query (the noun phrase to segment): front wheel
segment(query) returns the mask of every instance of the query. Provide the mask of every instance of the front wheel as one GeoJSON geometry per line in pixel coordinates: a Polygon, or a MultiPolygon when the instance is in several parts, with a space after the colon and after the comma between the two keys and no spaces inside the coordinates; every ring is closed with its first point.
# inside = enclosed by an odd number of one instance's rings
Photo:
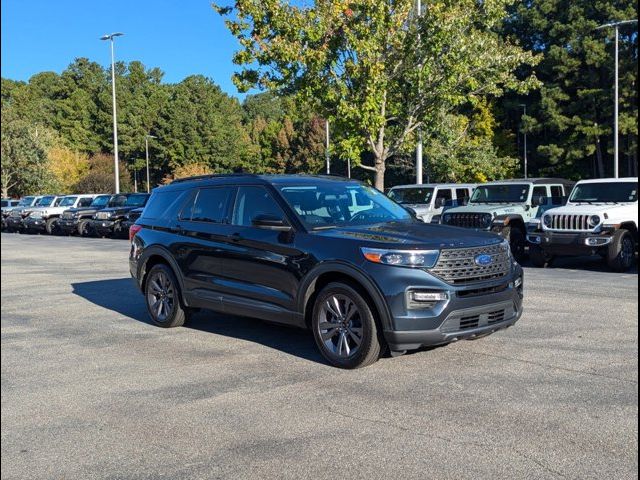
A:
{"type": "Polygon", "coordinates": [[[172,270],[166,264],[159,264],[152,267],[148,274],[145,284],[145,295],[147,308],[153,324],[166,328],[181,326],[185,323],[187,314],[181,303],[179,286],[176,278],[172,270]]]}
{"type": "Polygon", "coordinates": [[[77,231],[80,236],[90,236],[89,227],[89,220],[85,219],[80,219],[77,226],[77,231]]]}
{"type": "Polygon", "coordinates": [[[536,245],[531,245],[529,248],[529,257],[533,266],[540,268],[547,268],[551,263],[553,259],[553,256],[545,252],[540,246],[536,245]]]}
{"type": "Polygon", "coordinates": [[[381,354],[383,341],[380,336],[372,310],[361,294],[349,285],[342,283],[331,283],[321,290],[315,301],[312,320],[312,327],[315,340],[318,347],[323,356],[333,365],[340,368],[351,369],[363,367],[376,362],[381,354]]]}
{"type": "Polygon", "coordinates": [[[46,233],[50,235],[57,233],[57,219],[55,218],[49,218],[51,219],[47,219],[45,226],[46,233]]]}
{"type": "Polygon", "coordinates": [[[606,260],[609,267],[616,272],[627,272],[633,265],[635,254],[635,241],[632,235],[628,230],[620,229],[615,232],[611,242],[608,247],[606,260]]]}

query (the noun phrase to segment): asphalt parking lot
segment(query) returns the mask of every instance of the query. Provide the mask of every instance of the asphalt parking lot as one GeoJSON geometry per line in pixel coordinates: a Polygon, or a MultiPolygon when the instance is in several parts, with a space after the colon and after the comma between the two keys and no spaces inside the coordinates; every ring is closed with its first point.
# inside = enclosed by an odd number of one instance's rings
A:
{"type": "Polygon", "coordinates": [[[200,312],[187,327],[165,330],[148,324],[142,296],[134,289],[127,270],[128,241],[2,234],[1,266],[2,440],[2,478],[121,478],[142,479],[205,478],[612,478],[637,478],[638,360],[638,275],[608,273],[598,260],[571,259],[545,271],[526,267],[526,313],[516,326],[488,337],[380,361],[369,368],[346,372],[325,365],[308,333],[250,320],[200,312]]]}

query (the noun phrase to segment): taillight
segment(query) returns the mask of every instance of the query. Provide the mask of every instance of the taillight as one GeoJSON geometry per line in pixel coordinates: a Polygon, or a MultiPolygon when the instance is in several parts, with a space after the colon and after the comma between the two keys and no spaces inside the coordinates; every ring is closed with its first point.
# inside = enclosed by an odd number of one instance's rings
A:
{"type": "Polygon", "coordinates": [[[132,224],[129,230],[129,240],[132,241],[135,236],[142,228],[142,225],[132,224]]]}

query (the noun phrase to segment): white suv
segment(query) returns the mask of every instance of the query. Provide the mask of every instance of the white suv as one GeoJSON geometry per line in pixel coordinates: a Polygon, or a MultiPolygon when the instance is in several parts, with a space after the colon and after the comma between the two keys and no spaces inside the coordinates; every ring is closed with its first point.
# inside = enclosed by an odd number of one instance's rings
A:
{"type": "Polygon", "coordinates": [[[414,184],[412,185],[402,185],[391,188],[387,194],[391,199],[416,212],[416,216],[425,223],[438,223],[445,206],[462,206],[467,204],[476,186],[473,184],[414,184]]]}
{"type": "Polygon", "coordinates": [[[59,200],[49,206],[36,208],[32,210],[31,214],[24,221],[24,227],[28,232],[45,231],[49,234],[56,233],[56,223],[64,211],[71,208],[75,208],[89,206],[97,195],[91,194],[82,194],[80,195],[70,195],[59,197],[59,200]]]}
{"type": "Polygon", "coordinates": [[[633,266],[638,239],[638,177],[628,178],[587,180],[577,183],[571,193],[566,205],[546,211],[542,217],[540,227],[537,231],[529,233],[530,257],[533,264],[542,267],[548,265],[555,255],[575,255],[598,254],[606,258],[608,264],[614,271],[626,271],[633,266]]]}

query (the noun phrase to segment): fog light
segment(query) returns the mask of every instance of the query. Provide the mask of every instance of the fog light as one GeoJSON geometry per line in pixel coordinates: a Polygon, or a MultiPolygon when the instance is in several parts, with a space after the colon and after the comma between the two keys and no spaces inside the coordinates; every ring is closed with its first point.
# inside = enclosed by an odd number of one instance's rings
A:
{"type": "Polygon", "coordinates": [[[443,301],[447,299],[447,296],[445,292],[431,292],[413,291],[412,294],[412,300],[416,302],[426,302],[443,301]]]}
{"type": "Polygon", "coordinates": [[[540,244],[541,242],[541,237],[539,236],[533,235],[529,235],[527,238],[528,241],[533,244],[540,244]]]}

